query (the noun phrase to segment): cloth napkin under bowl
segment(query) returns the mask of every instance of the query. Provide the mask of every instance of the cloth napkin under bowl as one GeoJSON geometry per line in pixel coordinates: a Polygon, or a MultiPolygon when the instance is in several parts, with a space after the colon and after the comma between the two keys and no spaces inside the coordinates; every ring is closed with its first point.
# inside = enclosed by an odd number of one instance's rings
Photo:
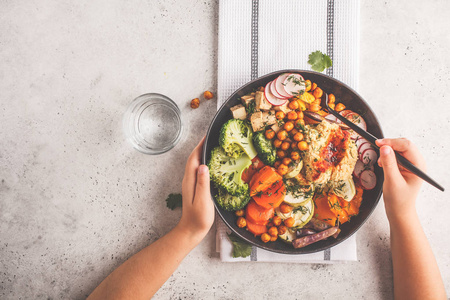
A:
{"type": "MultiPolygon", "coordinates": [[[[218,82],[218,109],[235,90],[249,81],[271,72],[284,69],[311,69],[307,62],[310,53],[319,50],[329,55],[334,65],[326,70],[326,74],[344,82],[354,89],[358,89],[359,31],[359,0],[221,0],[219,4],[218,82]]],[[[357,261],[357,256],[355,235],[333,248],[317,253],[301,255],[292,255],[280,254],[253,247],[251,256],[244,258],[232,258],[232,244],[225,233],[231,232],[218,215],[216,220],[216,246],[223,262],[257,261],[269,262],[328,263],[340,261],[357,261]]]]}

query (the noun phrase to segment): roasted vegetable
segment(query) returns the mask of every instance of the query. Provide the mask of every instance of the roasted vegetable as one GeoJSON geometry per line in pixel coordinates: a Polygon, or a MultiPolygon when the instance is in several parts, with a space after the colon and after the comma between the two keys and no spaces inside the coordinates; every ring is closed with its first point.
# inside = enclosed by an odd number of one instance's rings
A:
{"type": "Polygon", "coordinates": [[[218,204],[224,209],[228,211],[234,211],[239,210],[245,207],[245,205],[249,202],[250,198],[248,193],[249,192],[240,194],[241,195],[234,196],[230,194],[225,190],[224,190],[220,188],[219,187],[218,192],[215,196],[215,199],[218,204]]]}
{"type": "Polygon", "coordinates": [[[282,181],[282,176],[279,175],[273,168],[269,166],[265,166],[254,174],[250,182],[250,196],[252,196],[256,195],[261,192],[264,191],[274,184],[274,183],[278,181],[282,181]]]}
{"type": "Polygon", "coordinates": [[[332,227],[330,228],[325,230],[314,234],[305,236],[295,239],[292,243],[295,249],[296,248],[301,248],[307,246],[311,244],[325,239],[331,236],[332,236],[338,232],[339,228],[337,227],[332,227]]]}
{"type": "Polygon", "coordinates": [[[250,166],[251,162],[250,158],[246,155],[236,158],[229,157],[221,147],[216,147],[211,152],[211,158],[208,165],[211,179],[215,185],[225,191],[229,194],[235,196],[247,196],[249,192],[248,190],[248,186],[241,178],[244,170],[250,166]]]}
{"type": "Polygon", "coordinates": [[[219,143],[227,155],[234,158],[237,158],[243,155],[243,153],[247,154],[250,159],[253,159],[257,154],[254,146],[252,140],[253,134],[251,126],[244,121],[239,119],[230,119],[222,126],[219,137],[219,143]]]}
{"type": "Polygon", "coordinates": [[[258,157],[267,165],[273,166],[276,160],[276,150],[269,139],[266,138],[264,133],[262,132],[258,132],[253,135],[253,143],[256,150],[258,154],[258,157]]]}

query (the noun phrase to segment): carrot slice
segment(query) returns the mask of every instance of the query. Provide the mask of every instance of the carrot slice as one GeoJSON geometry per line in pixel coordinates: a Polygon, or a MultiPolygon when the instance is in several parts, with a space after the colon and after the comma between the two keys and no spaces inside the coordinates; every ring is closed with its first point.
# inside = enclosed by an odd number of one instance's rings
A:
{"type": "Polygon", "coordinates": [[[261,225],[255,224],[247,220],[247,229],[256,236],[258,236],[266,232],[267,232],[267,228],[265,225],[261,225]]]}
{"type": "Polygon", "coordinates": [[[315,218],[323,221],[331,225],[331,226],[335,226],[336,222],[337,219],[335,214],[331,211],[329,206],[328,203],[328,199],[327,195],[322,194],[315,198],[314,201],[315,206],[314,215],[315,218]]]}
{"type": "Polygon", "coordinates": [[[265,225],[270,221],[268,220],[274,216],[274,208],[265,208],[261,206],[260,206],[253,200],[251,200],[248,204],[246,208],[246,219],[251,222],[258,225],[265,225]]]}
{"type": "Polygon", "coordinates": [[[346,210],[348,215],[351,216],[357,215],[359,213],[359,209],[362,201],[362,198],[364,190],[360,186],[356,186],[356,193],[354,197],[348,204],[344,209],[346,210]]]}
{"type": "Polygon", "coordinates": [[[268,209],[273,208],[277,208],[283,202],[286,191],[285,185],[284,185],[283,181],[280,181],[276,182],[270,187],[266,190],[261,192],[254,196],[253,197],[253,198],[257,204],[263,207],[268,209]]]}
{"type": "MultiPolygon", "coordinates": [[[[340,200],[338,196],[332,193],[328,195],[328,204],[330,209],[335,215],[339,220],[340,224],[342,224],[348,221],[348,216],[347,212],[343,209],[342,208],[340,200]]],[[[344,201],[345,202],[346,201],[342,199],[342,201],[344,201]]]]}
{"type": "Polygon", "coordinates": [[[243,172],[241,177],[242,179],[245,183],[249,183],[253,176],[257,171],[265,166],[263,162],[256,156],[253,160],[252,158],[252,164],[243,172]]]}
{"type": "Polygon", "coordinates": [[[253,196],[264,190],[268,189],[271,185],[278,181],[282,181],[282,176],[277,173],[274,168],[273,168],[269,166],[265,166],[256,173],[252,178],[250,182],[250,196],[253,196]]]}

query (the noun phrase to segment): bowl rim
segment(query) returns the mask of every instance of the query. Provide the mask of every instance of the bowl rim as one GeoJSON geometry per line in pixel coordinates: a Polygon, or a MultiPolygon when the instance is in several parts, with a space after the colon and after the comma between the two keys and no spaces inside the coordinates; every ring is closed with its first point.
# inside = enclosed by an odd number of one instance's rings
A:
{"type": "MultiPolygon", "coordinates": [[[[237,89],[227,98],[216,112],[216,113],[211,121],[207,131],[202,149],[202,157],[201,155],[202,164],[207,164],[206,158],[207,156],[206,149],[213,125],[218,117],[222,112],[228,102],[235,98],[240,91],[260,80],[285,73],[300,73],[303,77],[303,74],[312,74],[324,77],[328,80],[333,81],[347,89],[351,92],[355,94],[362,103],[368,107],[372,113],[375,121],[380,131],[380,138],[384,137],[383,131],[376,115],[366,101],[352,88],[341,81],[322,73],[308,70],[296,69],[284,69],[269,73],[254,79],[246,83],[237,89]]],[[[331,245],[327,245],[314,249],[299,248],[305,251],[299,252],[291,252],[280,249],[275,249],[268,247],[263,244],[257,244],[244,236],[238,231],[231,227],[221,212],[222,208],[218,206],[214,198],[213,192],[211,190],[211,200],[213,201],[216,211],[222,220],[232,232],[251,245],[262,249],[268,251],[276,253],[294,255],[310,254],[320,252],[329,249],[338,245],[345,241],[356,233],[367,221],[373,213],[377,206],[383,193],[382,184],[385,181],[383,176],[381,184],[381,188],[376,195],[376,198],[373,205],[368,212],[366,218],[357,226],[351,231],[349,235],[339,240],[335,240],[336,242],[331,245]]]]}

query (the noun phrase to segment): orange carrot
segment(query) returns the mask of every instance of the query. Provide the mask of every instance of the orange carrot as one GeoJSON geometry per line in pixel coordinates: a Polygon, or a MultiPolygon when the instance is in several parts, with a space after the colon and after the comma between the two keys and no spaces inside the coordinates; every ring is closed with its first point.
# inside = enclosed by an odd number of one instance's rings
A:
{"type": "Polygon", "coordinates": [[[346,210],[348,215],[351,216],[357,215],[359,213],[359,209],[362,201],[362,198],[364,190],[359,186],[356,186],[356,194],[354,197],[347,205],[344,209],[346,210]]]}
{"type": "Polygon", "coordinates": [[[279,181],[274,183],[274,184],[264,191],[261,192],[254,196],[253,197],[253,198],[257,204],[265,208],[276,208],[283,202],[286,191],[285,185],[284,185],[283,181],[279,181]]]}
{"type": "Polygon", "coordinates": [[[314,201],[315,206],[314,215],[315,218],[323,221],[331,225],[331,226],[335,226],[336,222],[337,219],[335,214],[331,211],[329,206],[328,203],[328,199],[327,195],[322,194],[315,198],[314,201]]]}
{"type": "Polygon", "coordinates": [[[253,160],[252,158],[252,164],[243,172],[241,177],[242,179],[245,183],[249,183],[254,174],[260,169],[264,167],[265,166],[263,162],[256,156],[253,160]]]}
{"type": "Polygon", "coordinates": [[[253,200],[251,200],[248,204],[246,208],[246,219],[251,222],[258,225],[265,225],[270,221],[268,220],[274,216],[274,208],[265,208],[261,206],[260,206],[253,200]]]}
{"type": "MultiPolygon", "coordinates": [[[[339,220],[340,224],[342,224],[348,221],[348,216],[347,212],[343,209],[342,208],[340,200],[338,196],[332,193],[331,192],[328,196],[328,204],[330,209],[335,215],[339,220]]],[[[344,201],[345,202],[346,201],[342,199],[342,201],[344,201]]]]}
{"type": "Polygon", "coordinates": [[[274,168],[273,168],[269,166],[265,166],[256,173],[252,178],[250,182],[250,196],[253,196],[264,190],[268,189],[271,185],[278,181],[282,181],[282,176],[277,173],[274,168]]]}
{"type": "Polygon", "coordinates": [[[255,224],[247,220],[247,229],[256,236],[258,236],[266,232],[267,232],[267,228],[265,225],[261,225],[255,224]]]}

